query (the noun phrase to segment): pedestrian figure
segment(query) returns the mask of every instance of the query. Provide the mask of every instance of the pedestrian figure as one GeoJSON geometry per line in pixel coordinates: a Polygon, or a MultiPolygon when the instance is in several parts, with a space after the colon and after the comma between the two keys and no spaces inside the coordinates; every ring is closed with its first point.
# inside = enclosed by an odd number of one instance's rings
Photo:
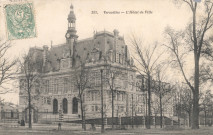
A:
{"type": "Polygon", "coordinates": [[[61,123],[59,121],[58,126],[58,130],[61,130],[61,123]]]}
{"type": "Polygon", "coordinates": [[[21,122],[21,126],[25,126],[25,122],[22,118],[21,122]]]}
{"type": "Polygon", "coordinates": [[[94,132],[96,130],[95,125],[93,122],[91,125],[91,128],[94,132]]]}

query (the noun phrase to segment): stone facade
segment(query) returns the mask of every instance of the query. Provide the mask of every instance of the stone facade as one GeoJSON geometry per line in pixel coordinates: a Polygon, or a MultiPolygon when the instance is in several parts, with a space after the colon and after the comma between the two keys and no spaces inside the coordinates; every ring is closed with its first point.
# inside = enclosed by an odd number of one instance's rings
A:
{"type": "MultiPolygon", "coordinates": [[[[102,78],[104,107],[105,116],[110,117],[111,115],[112,89],[110,89],[113,82],[114,100],[114,117],[125,116],[132,116],[132,110],[134,115],[145,115],[145,103],[146,79],[144,76],[144,92],[136,86],[142,80],[137,78],[136,71],[128,50],[128,46],[126,45],[123,37],[119,36],[118,30],[114,30],[113,33],[107,31],[95,32],[94,33],[93,37],[82,40],[78,40],[77,31],[75,25],[76,19],[72,4],[70,8],[71,9],[67,19],[68,21],[68,29],[65,35],[66,39],[66,43],[59,45],[49,47],[45,45],[41,48],[34,47],[29,50],[29,54],[33,53],[34,60],[38,63],[36,72],[40,74],[40,78],[32,89],[34,94],[39,90],[39,97],[32,101],[33,107],[35,108],[40,112],[49,112],[56,113],[62,110],[65,115],[74,114],[81,115],[81,112],[79,100],[79,91],[76,85],[76,73],[80,70],[80,66],[84,65],[84,69],[88,71],[89,77],[88,81],[91,87],[86,88],[83,95],[83,101],[86,117],[100,117],[100,113],[101,97],[100,93],[101,89],[101,70],[103,70],[102,78]],[[113,81],[111,77],[113,77],[113,81]]],[[[23,108],[27,108],[27,95],[25,91],[26,89],[26,82],[24,75],[20,75],[20,93],[19,95],[20,99],[19,103],[23,108]]]]}

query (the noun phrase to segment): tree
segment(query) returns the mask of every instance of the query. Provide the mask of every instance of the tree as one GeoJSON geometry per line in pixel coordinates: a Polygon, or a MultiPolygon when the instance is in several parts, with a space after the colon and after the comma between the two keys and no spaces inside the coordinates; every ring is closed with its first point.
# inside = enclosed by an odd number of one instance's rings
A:
{"type": "Polygon", "coordinates": [[[211,62],[207,62],[209,63],[203,63],[200,70],[200,79],[201,83],[206,84],[204,83],[211,82],[212,85],[213,81],[213,75],[212,71],[213,63],[211,62]]]}
{"type": "Polygon", "coordinates": [[[78,95],[80,103],[81,109],[82,126],[82,129],[86,130],[85,116],[85,112],[86,106],[84,105],[85,99],[84,94],[85,96],[85,90],[92,87],[91,86],[91,85],[89,81],[90,75],[90,70],[87,68],[86,68],[84,64],[81,64],[80,67],[76,68],[74,76],[75,76],[75,78],[74,83],[78,90],[78,95]]]}
{"type": "Polygon", "coordinates": [[[203,111],[204,113],[204,122],[205,120],[204,124],[206,127],[207,123],[207,113],[211,111],[212,107],[211,104],[212,106],[212,95],[210,90],[207,90],[203,95],[202,93],[200,107],[200,111],[203,111]]]}
{"type": "Polygon", "coordinates": [[[174,90],[175,86],[174,84],[171,88],[171,85],[169,83],[165,83],[166,79],[166,73],[165,73],[167,69],[167,66],[163,63],[159,64],[158,64],[157,68],[156,66],[155,74],[154,75],[155,79],[154,83],[155,82],[153,86],[154,88],[154,92],[159,98],[159,103],[160,119],[160,126],[162,129],[163,123],[163,105],[164,105],[162,100],[167,96],[170,96],[168,97],[164,101],[168,102],[166,101],[168,101],[173,97],[168,95],[174,90]]]}
{"type": "Polygon", "coordinates": [[[180,119],[182,111],[181,108],[180,92],[180,91],[181,90],[177,89],[174,94],[174,111],[175,111],[174,115],[178,117],[178,123],[180,123],[180,119]]]}
{"type": "Polygon", "coordinates": [[[1,89],[0,94],[3,94],[14,91],[4,86],[4,84],[8,84],[6,83],[11,82],[11,80],[15,79],[15,74],[16,76],[17,71],[15,67],[16,63],[17,63],[17,59],[11,60],[10,61],[9,57],[6,57],[6,56],[10,47],[11,47],[11,45],[9,41],[1,41],[0,39],[0,91],[1,89]]]}
{"type": "MultiPolygon", "coordinates": [[[[196,2],[192,0],[174,0],[176,1],[185,3],[190,9],[192,13],[192,19],[188,27],[187,28],[186,35],[183,34],[185,33],[177,32],[172,31],[174,30],[168,29],[166,31],[168,38],[170,46],[166,45],[171,51],[174,55],[178,64],[185,81],[190,88],[192,92],[193,96],[193,104],[192,125],[192,129],[198,129],[199,127],[199,90],[200,62],[200,57],[202,53],[205,53],[205,50],[209,48],[208,47],[205,43],[208,39],[208,34],[207,32],[211,29],[213,25],[212,18],[213,14],[212,10],[213,6],[213,3],[207,0],[203,1],[202,3],[204,4],[205,10],[204,9],[205,14],[202,18],[197,15],[198,9],[199,4],[196,2]],[[185,71],[183,67],[183,62],[182,60],[186,57],[182,57],[185,56],[180,54],[181,53],[180,46],[181,44],[185,44],[188,48],[188,52],[193,52],[194,58],[194,76],[193,85],[187,77],[185,71]]],[[[202,6],[201,4],[199,5],[202,6]]]]}
{"type": "Polygon", "coordinates": [[[179,102],[176,103],[176,107],[177,107],[176,109],[180,111],[178,115],[179,115],[180,118],[182,115],[182,111],[185,111],[188,115],[189,127],[191,127],[191,118],[193,103],[192,94],[191,90],[187,87],[187,85],[182,83],[182,84],[179,88],[179,92],[177,92],[177,95],[179,95],[179,102]]]}
{"type": "Polygon", "coordinates": [[[29,114],[28,113],[29,120],[28,127],[31,128],[32,128],[32,120],[31,115],[33,106],[32,105],[32,101],[33,99],[37,100],[39,99],[41,84],[42,81],[40,73],[41,73],[41,69],[42,61],[41,61],[38,59],[36,59],[37,56],[35,50],[31,49],[28,54],[23,56],[23,58],[19,60],[20,72],[19,79],[20,77],[20,94],[22,94],[27,97],[28,106],[29,114]]]}
{"type": "Polygon", "coordinates": [[[106,76],[104,78],[105,81],[107,85],[108,85],[111,92],[111,102],[112,118],[112,129],[114,129],[114,101],[115,95],[114,95],[116,91],[119,87],[116,83],[116,79],[118,79],[118,78],[121,73],[121,72],[116,69],[112,68],[113,67],[109,64],[107,65],[108,69],[106,71],[106,76]]]}
{"type": "Polygon", "coordinates": [[[171,88],[170,84],[163,82],[162,82],[158,80],[156,85],[155,94],[158,96],[159,100],[159,104],[160,120],[160,126],[162,129],[163,123],[163,115],[164,105],[169,102],[169,101],[172,97],[171,93],[173,90],[175,86],[174,84],[171,88]]]}
{"type": "Polygon", "coordinates": [[[136,66],[138,72],[142,75],[144,75],[144,73],[147,77],[147,83],[148,101],[148,118],[146,122],[146,128],[148,129],[152,128],[150,127],[151,121],[151,82],[154,71],[157,66],[157,61],[158,61],[160,57],[163,53],[159,53],[158,57],[156,54],[157,48],[157,43],[154,44],[154,46],[147,48],[144,47],[141,40],[137,38],[133,35],[133,38],[131,39],[131,43],[136,53],[136,56],[133,56],[136,61],[138,64],[138,66],[136,66]]]}

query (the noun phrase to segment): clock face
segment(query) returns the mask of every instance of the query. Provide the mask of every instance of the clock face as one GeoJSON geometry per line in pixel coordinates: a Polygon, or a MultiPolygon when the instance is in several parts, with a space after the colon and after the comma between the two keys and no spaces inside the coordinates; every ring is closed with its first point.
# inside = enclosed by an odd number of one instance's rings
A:
{"type": "Polygon", "coordinates": [[[66,38],[70,38],[70,33],[67,33],[66,36],[66,38]]]}

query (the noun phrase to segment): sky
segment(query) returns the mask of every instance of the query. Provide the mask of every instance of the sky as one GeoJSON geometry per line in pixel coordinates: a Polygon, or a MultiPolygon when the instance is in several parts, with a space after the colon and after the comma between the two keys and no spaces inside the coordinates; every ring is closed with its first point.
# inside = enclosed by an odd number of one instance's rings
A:
{"type": "MultiPolygon", "coordinates": [[[[164,31],[166,26],[171,26],[178,30],[183,29],[186,25],[191,17],[191,13],[188,7],[184,6],[185,5],[179,6],[175,5],[172,0],[103,0],[32,0],[34,7],[34,11],[36,26],[36,31],[37,37],[28,39],[14,40],[11,41],[12,46],[7,54],[9,58],[14,58],[19,57],[28,51],[30,47],[35,47],[33,46],[41,47],[45,45],[51,46],[51,40],[53,46],[60,44],[65,43],[65,35],[67,28],[67,17],[69,13],[71,3],[73,4],[76,17],[77,18],[76,23],[77,35],[79,36],[79,40],[87,38],[92,37],[94,31],[101,31],[105,30],[111,32],[115,29],[119,30],[119,34],[125,38],[126,44],[129,43],[129,38],[133,33],[143,38],[143,44],[150,45],[156,41],[160,42],[164,42],[164,31]],[[143,11],[143,14],[104,14],[104,11],[108,12],[117,11],[121,12],[132,11],[143,11]],[[97,11],[99,14],[92,14],[92,11],[97,11]],[[144,13],[147,11],[149,13],[144,13]]],[[[0,38],[7,41],[6,30],[7,32],[5,16],[3,6],[8,3],[15,3],[8,0],[0,0],[0,38]]],[[[6,100],[14,103],[18,103],[18,93],[11,93],[6,95],[2,95],[0,96],[6,100]]],[[[27,0],[21,0],[24,2],[27,0]]]]}

